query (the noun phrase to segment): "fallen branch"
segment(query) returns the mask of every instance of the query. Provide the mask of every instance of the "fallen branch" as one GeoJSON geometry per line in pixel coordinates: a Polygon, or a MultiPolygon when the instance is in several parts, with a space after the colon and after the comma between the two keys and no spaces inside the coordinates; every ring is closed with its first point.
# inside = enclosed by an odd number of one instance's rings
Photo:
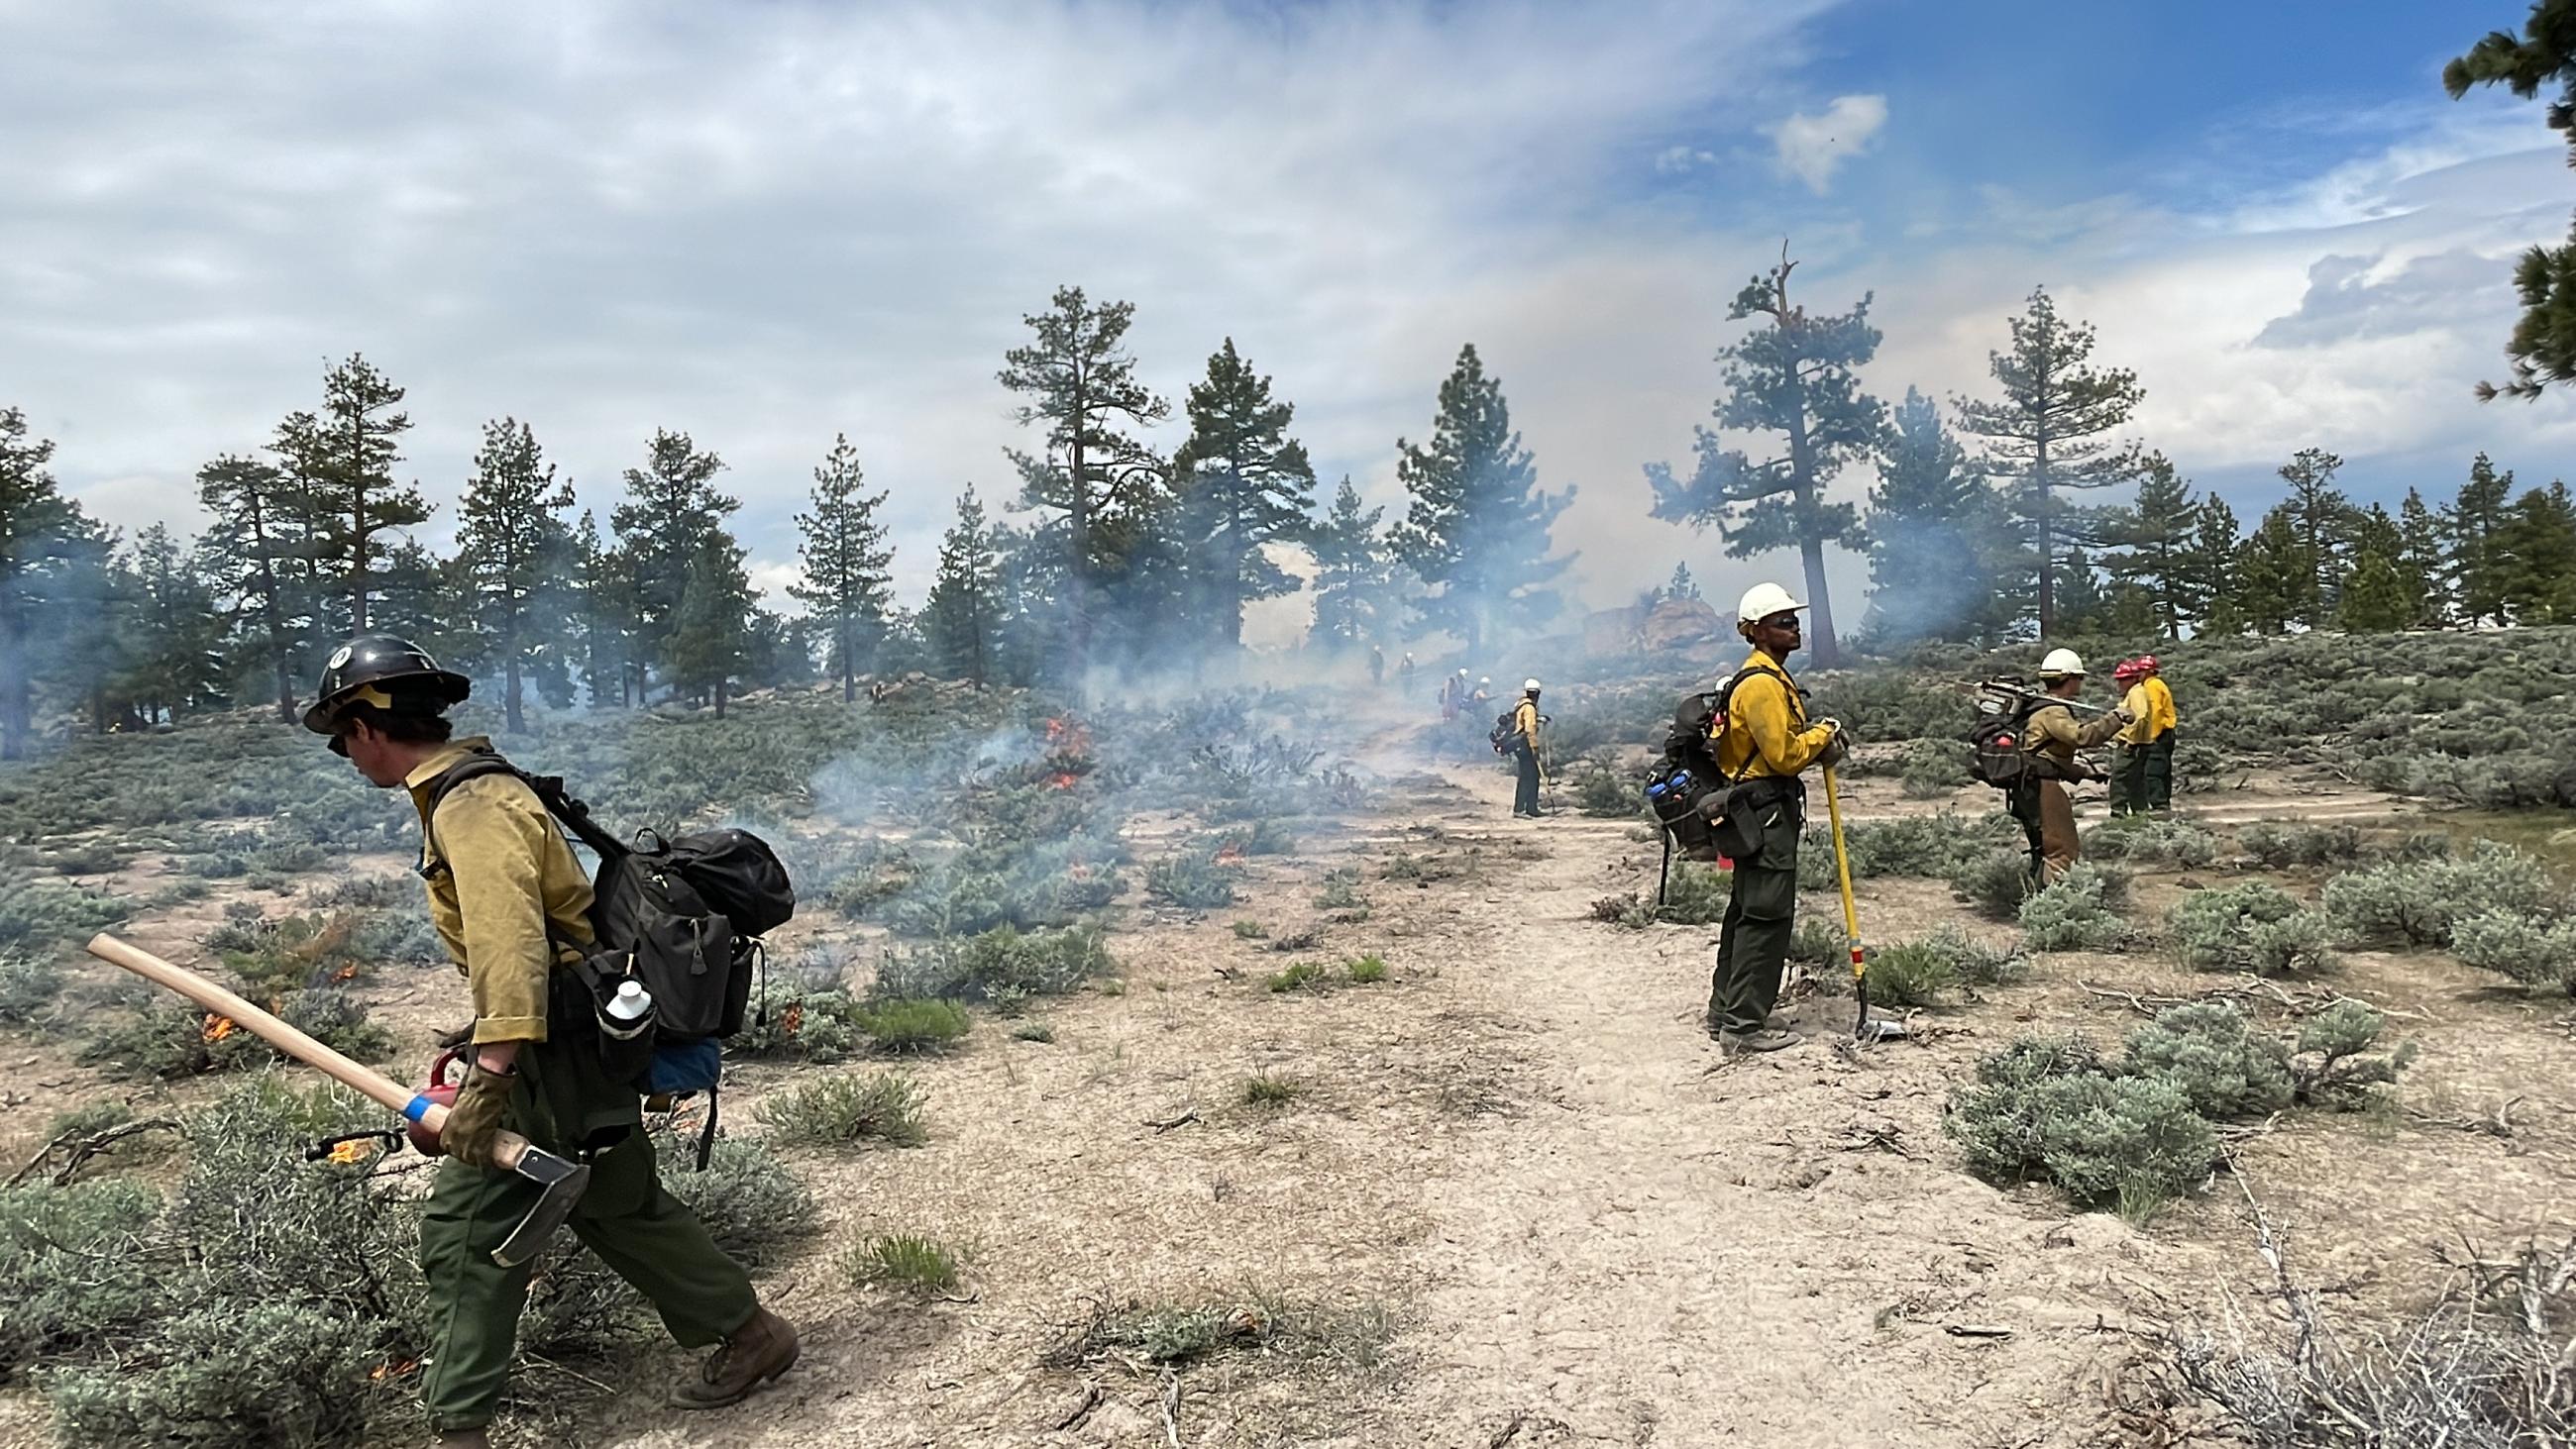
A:
{"type": "Polygon", "coordinates": [[[51,1175],[50,1184],[57,1187],[67,1186],[80,1167],[121,1140],[149,1130],[165,1129],[176,1130],[180,1124],[171,1118],[149,1118],[127,1122],[84,1136],[75,1131],[67,1131],[50,1142],[0,1186],[16,1187],[37,1171],[58,1151],[67,1152],[65,1160],[51,1175]]]}
{"type": "Polygon", "coordinates": [[[1180,1384],[1177,1375],[1167,1366],[1163,1371],[1164,1391],[1161,1399],[1162,1421],[1167,1449],[1180,1449],[1178,1419],[1180,1384]]]}
{"type": "Polygon", "coordinates": [[[1075,1405],[1050,1425],[1051,1432],[1063,1432],[1073,1429],[1091,1414],[1102,1401],[1103,1395],[1100,1385],[1096,1382],[1085,1380],[1084,1393],[1075,1405]]]}
{"type": "Polygon", "coordinates": [[[1200,1115],[1195,1108],[1191,1108],[1172,1118],[1165,1120],[1145,1119],[1142,1123],[1159,1134],[1170,1131],[1187,1124],[1202,1121],[1200,1115]]]}

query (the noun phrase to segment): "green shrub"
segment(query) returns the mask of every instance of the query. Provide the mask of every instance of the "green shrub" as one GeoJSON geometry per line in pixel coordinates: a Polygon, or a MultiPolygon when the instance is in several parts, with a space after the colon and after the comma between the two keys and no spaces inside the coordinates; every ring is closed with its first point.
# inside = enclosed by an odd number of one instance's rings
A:
{"type": "Polygon", "coordinates": [[[773,981],[768,988],[764,1009],[747,1018],[741,1032],[727,1041],[725,1051],[730,1056],[753,1058],[794,1058],[825,1065],[845,1060],[859,1050],[861,1007],[841,987],[773,981]]]}
{"type": "Polygon", "coordinates": [[[2139,1028],[2129,1037],[2126,1069],[2134,1075],[2161,1077],[2181,1090],[2199,1114],[2217,1120],[2259,1117],[2289,1106],[2294,1094],[2287,1051],[2275,1039],[2250,1031],[2244,1017],[2230,1003],[2215,1001],[2184,1004],[2163,1010],[2151,1024],[2139,1028]]]}
{"type": "Polygon", "coordinates": [[[902,952],[886,953],[870,996],[983,1002],[1007,1009],[1032,996],[1069,994],[1088,982],[1114,973],[1115,964],[1096,927],[1024,933],[1004,926],[961,940],[949,940],[902,952]]]}
{"type": "Polygon", "coordinates": [[[2129,937],[2129,926],[2113,907],[2125,895],[2125,879],[2081,862],[2023,902],[2018,913],[2029,947],[2039,950],[2109,950],[2119,948],[2129,937]]]}
{"type": "Polygon", "coordinates": [[[1375,984],[1387,981],[1389,972],[1388,963],[1381,957],[1373,954],[1355,958],[1346,963],[1345,968],[1347,979],[1354,984],[1375,984]]]}
{"type": "Polygon", "coordinates": [[[2169,864],[2186,868],[2204,868],[2216,861],[2219,851],[2218,837],[2202,827],[2161,815],[2130,815],[2109,821],[2083,836],[2082,848],[2086,857],[2137,864],[2169,864]]]}
{"type": "Polygon", "coordinates": [[[1983,915],[1998,921],[2014,921],[2024,901],[2031,895],[2033,886],[2029,856],[2026,850],[1993,850],[1977,857],[1952,872],[1947,879],[1955,892],[1983,915]]]}
{"type": "Polygon", "coordinates": [[[898,998],[873,1002],[858,1011],[854,1024],[879,1050],[898,1053],[939,1052],[966,1036],[971,1023],[964,1010],[951,1001],[936,999],[919,1000],[898,998]]]}
{"type": "Polygon", "coordinates": [[[1605,760],[1592,759],[1571,773],[1570,786],[1575,807],[1581,814],[1596,818],[1624,818],[1639,815],[1643,809],[1642,784],[1616,769],[1605,760]]]}
{"type": "Polygon", "coordinates": [[[2296,900],[2268,884],[2257,882],[2242,886],[2193,892],[2169,910],[2166,924],[2180,960],[2193,969],[2279,975],[2325,969],[2335,965],[2333,921],[2325,913],[2304,909],[2296,900]]]}
{"type": "Polygon", "coordinates": [[[131,907],[123,898],[36,876],[14,864],[0,860],[0,950],[31,950],[47,952],[79,944],[91,935],[124,919],[131,907]]]}
{"type": "Polygon", "coordinates": [[[2217,1155],[2216,1136],[2176,1085],[2159,1077],[2117,1077],[2106,1074],[2095,1051],[2079,1038],[2026,1037],[1978,1064],[1978,1082],[1954,1092],[1944,1123],[1973,1173],[1997,1183],[2053,1180],[2082,1206],[2120,1206],[2126,1216],[2143,1217],[2203,1179],[2217,1155]]]}
{"type": "Polygon", "coordinates": [[[1902,790],[1911,798],[1926,798],[1947,795],[1972,782],[1966,763],[1967,745],[1951,740],[1919,739],[1908,743],[1903,755],[1899,774],[1902,790]]]}
{"type": "Polygon", "coordinates": [[[2384,1022],[2382,1015],[2362,1001],[2344,997],[2308,1019],[2302,1026],[2291,1068],[2300,1100],[2342,1110],[2355,1110],[2372,1102],[2380,1085],[2391,1083],[2416,1054],[2411,1042],[2386,1053],[2376,1051],[2384,1022]]]}
{"type": "Polygon", "coordinates": [[[2576,994],[2576,920],[2547,921],[2531,914],[2509,910],[2483,910],[2458,919],[2452,929],[2451,950],[2463,963],[2479,969],[2496,972],[2529,985],[2562,988],[2576,994]]]}
{"type": "Polygon", "coordinates": [[[1284,993],[1297,990],[1318,991],[1329,989],[1330,979],[1325,967],[1319,962],[1306,961],[1294,963],[1266,978],[1267,989],[1274,993],[1284,993]]]}
{"type": "MultiPolygon", "coordinates": [[[[1845,852],[1854,880],[1884,876],[1948,877],[1969,868],[1992,851],[2018,837],[2020,828],[1999,812],[1970,816],[1946,809],[1932,814],[1847,824],[1845,831],[1845,852]]],[[[1812,890],[1834,889],[1839,883],[1829,835],[1822,830],[1812,830],[1800,853],[1800,887],[1812,890]]]]}
{"type": "Polygon", "coordinates": [[[40,1184],[0,1191],[0,1297],[9,1307],[0,1317],[0,1383],[40,1363],[63,1363],[98,1352],[112,1341],[140,1332],[164,1309],[162,1266],[141,1247],[161,1209],[160,1198],[142,1184],[111,1178],[76,1182],[63,1189],[40,1184]]]}
{"type": "MultiPolygon", "coordinates": [[[[821,1230],[821,1214],[812,1192],[789,1163],[764,1141],[726,1136],[717,1137],[706,1169],[694,1170],[697,1149],[694,1135],[681,1133],[666,1120],[654,1128],[652,1138],[666,1189],[699,1219],[721,1251],[755,1271],[777,1264],[795,1244],[821,1230]]],[[[896,1145],[916,1145],[921,1137],[917,1118],[913,1119],[911,1141],[884,1138],[896,1145]]]]}
{"type": "Polygon", "coordinates": [[[1300,1094],[1301,1088],[1291,1079],[1266,1073],[1256,1073],[1244,1081],[1239,1090],[1239,1098],[1244,1105],[1255,1107],[1277,1107],[1292,1101],[1300,1094]]]}
{"type": "Polygon", "coordinates": [[[1344,1306],[1295,1302],[1254,1290],[1230,1298],[1149,1303],[1096,1300],[1089,1318],[1043,1356],[1043,1365],[1071,1369],[1100,1358],[1178,1366],[1240,1352],[1282,1362],[1322,1362],[1345,1371],[1375,1369],[1395,1329],[1389,1314],[1375,1304],[1344,1306]]]}
{"type": "Polygon", "coordinates": [[[68,1368],[46,1378],[60,1441],[67,1445],[311,1445],[364,1442],[370,1419],[385,1409],[389,1393],[369,1376],[383,1361],[363,1319],[330,1305],[240,1300],[187,1310],[154,1323],[145,1342],[108,1365],[68,1368]]]}
{"type": "Polygon", "coordinates": [[[1867,977],[1872,1004],[1901,1008],[1931,1007],[1941,1004],[1951,992],[1965,986],[1993,986],[2020,979],[2027,971],[2027,962],[2021,957],[1983,945],[1955,926],[1945,926],[1929,936],[1883,947],[1869,955],[1867,977]]]}
{"type": "Polygon", "coordinates": [[[920,1089],[907,1078],[894,1072],[862,1076],[845,1074],[803,1079],[762,1102],[758,1115],[776,1141],[796,1145],[848,1147],[873,1139],[897,1147],[917,1146],[926,1140],[920,1089]]]}
{"type": "Polygon", "coordinates": [[[59,993],[62,985],[62,972],[51,960],[31,952],[0,950],[0,1024],[19,1025],[33,1024],[59,993]]]}
{"type": "Polygon", "coordinates": [[[1045,1022],[1029,1021],[1015,1026],[1011,1033],[1012,1039],[1042,1044],[1051,1044],[1056,1039],[1051,1026],[1045,1022]]]}
{"type": "Polygon", "coordinates": [[[2320,905],[2357,941],[2421,945],[2449,944],[2456,923],[2465,916],[2497,911],[2530,914],[2541,909],[2551,890],[2540,862],[2509,846],[2479,840],[2467,856],[2432,860],[2394,860],[2338,875],[2325,884],[2320,905]]]}
{"type": "Polygon", "coordinates": [[[2349,825],[2256,822],[2239,831],[2239,843],[2260,864],[2274,869],[2348,862],[2358,858],[2362,848],[2359,830],[2349,825]]]}
{"type": "Polygon", "coordinates": [[[1182,851],[1148,866],[1144,883],[1150,898],[1187,909],[1215,909],[1231,904],[1235,899],[1239,871],[1219,860],[1216,847],[1201,847],[1182,851]]]}
{"type": "Polygon", "coordinates": [[[424,897],[417,881],[405,876],[372,874],[342,877],[305,889],[304,898],[314,908],[325,910],[407,909],[417,912],[424,897]]]}
{"type": "Polygon", "coordinates": [[[1251,920],[1239,920],[1231,923],[1231,929],[1236,938],[1242,940],[1259,940],[1267,938],[1269,934],[1268,928],[1260,922],[1251,920]]]}
{"type": "Polygon", "coordinates": [[[1732,875],[1707,864],[1675,860],[1667,880],[1665,895],[1661,908],[1653,912],[1653,919],[1685,925],[1705,925],[1722,920],[1731,893],[1732,875]]]}
{"type": "Polygon", "coordinates": [[[1316,909],[1327,911],[1367,911],[1369,903],[1358,891],[1356,870],[1334,870],[1325,876],[1322,887],[1314,899],[1316,909]]]}
{"type": "Polygon", "coordinates": [[[361,968],[358,917],[346,912],[285,916],[270,921],[251,909],[247,913],[228,911],[226,922],[207,936],[206,943],[245,984],[252,998],[272,1003],[299,989],[353,978],[361,968]]]}
{"type": "Polygon", "coordinates": [[[841,1262],[845,1276],[854,1283],[887,1287],[924,1297],[953,1293],[961,1281],[960,1257],[955,1251],[931,1239],[917,1235],[899,1234],[874,1236],[851,1247],[841,1262]]]}
{"type": "Polygon", "coordinates": [[[1218,838],[1224,848],[1245,856],[1274,856],[1292,854],[1297,846],[1296,832],[1282,821],[1266,817],[1235,826],[1222,832],[1218,838]]]}

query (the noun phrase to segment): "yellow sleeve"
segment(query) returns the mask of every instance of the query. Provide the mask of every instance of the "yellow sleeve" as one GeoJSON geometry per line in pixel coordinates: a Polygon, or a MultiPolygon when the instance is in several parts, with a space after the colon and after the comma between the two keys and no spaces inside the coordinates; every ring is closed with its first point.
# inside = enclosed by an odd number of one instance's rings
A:
{"type": "Polygon", "coordinates": [[[450,871],[458,899],[466,976],[475,1011],[474,1041],[543,1041],[547,1034],[547,987],[553,954],[548,942],[542,888],[544,850],[555,827],[526,785],[510,777],[493,775],[465,781],[439,804],[435,821],[440,851],[450,871]]]}
{"type": "Polygon", "coordinates": [[[2123,698],[2122,707],[2131,713],[2134,721],[2117,732],[2116,739],[2123,744],[2138,744],[2154,736],[2154,709],[2152,693],[2142,681],[2129,687],[2123,698]]]}
{"type": "Polygon", "coordinates": [[[1539,713],[1535,705],[1525,698],[1515,709],[1515,726],[1529,739],[1535,742],[1539,728],[1539,713]]]}
{"type": "Polygon", "coordinates": [[[1748,675],[1737,687],[1729,702],[1730,719],[1741,722],[1755,745],[1754,762],[1766,764],[1771,772],[1783,776],[1798,774],[1816,761],[1831,740],[1831,730],[1821,725],[1800,729],[1790,707],[1787,682],[1766,671],[1748,675]]]}
{"type": "Polygon", "coordinates": [[[2160,738],[2178,726],[2178,714],[2171,689],[2159,679],[2148,681],[2155,703],[2153,735],[2160,738]]]}

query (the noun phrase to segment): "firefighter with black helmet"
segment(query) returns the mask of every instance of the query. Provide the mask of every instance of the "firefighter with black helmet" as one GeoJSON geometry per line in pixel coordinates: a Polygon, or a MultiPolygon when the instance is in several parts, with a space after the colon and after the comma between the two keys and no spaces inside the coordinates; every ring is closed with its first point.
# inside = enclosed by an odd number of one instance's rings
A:
{"type": "Polygon", "coordinates": [[[422,824],[421,865],[432,921],[467,982],[476,1018],[459,1043],[468,1068],[440,1136],[441,1164],[425,1208],[420,1245],[433,1341],[420,1388],[432,1429],[445,1449],[484,1449],[508,1379],[531,1268],[498,1266],[490,1253],[527,1209],[531,1183],[491,1167],[496,1132],[505,1127],[560,1155],[589,1162],[593,1175],[569,1223],[578,1238],[652,1303],[672,1336],[687,1347],[718,1345],[702,1370],[670,1393],[679,1408],[715,1408],[738,1401],[794,1363],[799,1347],[794,1327],[761,1305],[745,1271],[717,1247],[700,1221],[663,1188],[633,1082],[610,1080],[589,1040],[550,1031],[551,981],[595,939],[588,917],[594,894],[549,810],[524,780],[509,772],[479,774],[437,791],[449,769],[492,746],[485,738],[454,739],[446,710],[469,697],[470,682],[400,637],[374,635],[351,641],[331,654],[303,722],[379,788],[406,787],[422,824]]]}

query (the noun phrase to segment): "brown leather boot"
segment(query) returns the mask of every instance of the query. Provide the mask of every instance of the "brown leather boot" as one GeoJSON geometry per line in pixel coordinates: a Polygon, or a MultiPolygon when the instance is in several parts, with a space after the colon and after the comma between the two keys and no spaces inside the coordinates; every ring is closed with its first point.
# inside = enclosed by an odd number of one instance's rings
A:
{"type": "Polygon", "coordinates": [[[698,1380],[674,1388],[670,1402],[683,1409],[712,1409],[732,1405],[747,1397],[763,1383],[784,1373],[797,1359],[801,1346],[794,1326],[764,1307],[709,1357],[698,1380]]]}

